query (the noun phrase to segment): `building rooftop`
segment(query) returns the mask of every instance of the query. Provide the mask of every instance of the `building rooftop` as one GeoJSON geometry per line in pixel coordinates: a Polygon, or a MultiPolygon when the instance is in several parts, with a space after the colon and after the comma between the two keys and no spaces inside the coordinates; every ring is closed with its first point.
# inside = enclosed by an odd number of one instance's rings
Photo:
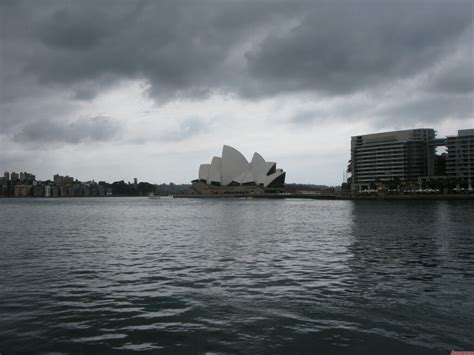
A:
{"type": "Polygon", "coordinates": [[[458,136],[474,136],[474,129],[464,129],[462,130],[458,130],[458,136]]]}

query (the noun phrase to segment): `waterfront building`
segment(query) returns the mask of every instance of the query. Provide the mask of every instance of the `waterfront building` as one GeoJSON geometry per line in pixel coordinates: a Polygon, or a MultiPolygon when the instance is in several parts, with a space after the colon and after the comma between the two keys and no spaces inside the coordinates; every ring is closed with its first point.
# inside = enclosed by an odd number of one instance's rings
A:
{"type": "Polygon", "coordinates": [[[14,190],[14,196],[17,197],[23,197],[30,196],[33,186],[31,185],[17,184],[19,185],[15,185],[14,190]]]}
{"type": "Polygon", "coordinates": [[[44,188],[41,186],[34,186],[33,191],[33,196],[36,197],[44,197],[44,188]]]}
{"type": "Polygon", "coordinates": [[[446,167],[446,172],[448,177],[454,178],[468,182],[469,188],[472,188],[472,181],[474,178],[474,129],[467,129],[463,130],[458,130],[458,136],[448,136],[446,139],[447,154],[446,167]]]}
{"type": "Polygon", "coordinates": [[[65,186],[59,186],[59,192],[61,197],[67,197],[68,195],[67,187],[65,186]]]}
{"type": "Polygon", "coordinates": [[[19,178],[20,182],[32,183],[35,179],[36,178],[35,175],[27,172],[20,172],[19,178]]]}
{"type": "Polygon", "coordinates": [[[53,176],[53,180],[56,185],[62,185],[63,183],[63,177],[58,174],[56,174],[53,176]]]}
{"type": "Polygon", "coordinates": [[[0,178],[0,196],[8,196],[9,181],[9,174],[6,172],[3,177],[0,178]]]}
{"type": "Polygon", "coordinates": [[[70,197],[75,197],[76,195],[76,190],[75,186],[69,186],[67,189],[67,196],[70,197]]]}
{"type": "Polygon", "coordinates": [[[56,185],[64,185],[69,186],[73,184],[74,182],[74,178],[72,177],[67,176],[63,176],[56,174],[53,176],[53,180],[56,185]]]}
{"type": "Polygon", "coordinates": [[[50,181],[41,181],[35,180],[35,175],[30,173],[24,172],[18,174],[14,172],[10,174],[7,172],[0,176],[0,196],[23,197],[23,196],[46,197],[70,197],[93,196],[112,196],[112,188],[106,186],[106,184],[100,185],[93,181],[83,182],[76,180],[72,177],[68,176],[62,176],[55,174],[53,178],[54,182],[50,181]],[[7,182],[7,178],[13,179],[7,182]]]}
{"type": "Polygon", "coordinates": [[[435,149],[436,145],[442,145],[443,141],[438,142],[435,138],[435,130],[428,128],[377,133],[355,136],[351,138],[351,159],[348,171],[352,172],[351,185],[351,190],[355,192],[368,189],[377,182],[384,183],[395,181],[403,183],[416,182],[419,176],[434,176],[435,149]]]}
{"type": "Polygon", "coordinates": [[[224,145],[222,152],[222,157],[213,157],[211,164],[200,164],[198,179],[192,181],[192,187],[195,192],[203,194],[245,194],[280,191],[284,189],[285,175],[287,174],[281,169],[277,169],[275,162],[266,162],[260,154],[254,153],[253,157],[250,163],[247,160],[239,151],[232,147],[224,145]]]}
{"type": "Polygon", "coordinates": [[[5,181],[8,182],[10,178],[10,176],[9,172],[5,172],[4,175],[5,181]]]}

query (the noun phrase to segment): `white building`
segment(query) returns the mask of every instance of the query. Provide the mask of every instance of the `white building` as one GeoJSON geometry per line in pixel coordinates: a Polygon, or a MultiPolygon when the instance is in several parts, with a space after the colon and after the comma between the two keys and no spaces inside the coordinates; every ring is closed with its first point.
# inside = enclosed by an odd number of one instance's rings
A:
{"type": "Polygon", "coordinates": [[[234,192],[247,193],[251,193],[262,192],[269,189],[280,189],[284,187],[285,177],[286,173],[281,169],[276,169],[276,162],[266,162],[260,154],[254,153],[252,160],[249,163],[245,157],[236,149],[226,145],[223,145],[222,157],[213,157],[211,164],[201,164],[199,168],[199,178],[193,181],[193,187],[197,192],[204,193],[230,193],[234,192]]]}

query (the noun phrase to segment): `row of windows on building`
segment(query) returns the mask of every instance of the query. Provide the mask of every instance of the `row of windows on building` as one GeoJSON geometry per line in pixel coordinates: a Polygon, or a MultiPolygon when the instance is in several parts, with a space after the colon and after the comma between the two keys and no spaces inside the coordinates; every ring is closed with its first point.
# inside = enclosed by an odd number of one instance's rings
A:
{"type": "Polygon", "coordinates": [[[351,137],[351,159],[349,163],[348,172],[352,174],[348,181],[352,191],[359,191],[368,189],[376,182],[381,184],[396,181],[405,184],[413,183],[425,178],[432,178],[438,181],[445,179],[456,179],[460,182],[468,185],[471,190],[474,177],[474,129],[459,130],[457,135],[444,138],[436,138],[436,130],[429,128],[371,134],[351,137]],[[446,153],[439,155],[435,154],[438,147],[445,147],[446,153]]]}

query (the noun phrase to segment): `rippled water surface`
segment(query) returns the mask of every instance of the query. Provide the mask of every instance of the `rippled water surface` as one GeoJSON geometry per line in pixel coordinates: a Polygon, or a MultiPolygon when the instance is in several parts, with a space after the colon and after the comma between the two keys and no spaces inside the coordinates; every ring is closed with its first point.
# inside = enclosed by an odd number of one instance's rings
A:
{"type": "Polygon", "coordinates": [[[0,353],[69,353],[98,354],[140,351],[152,353],[286,353],[355,354],[448,354],[453,349],[474,350],[474,201],[390,201],[236,200],[214,200],[123,198],[78,198],[74,199],[0,199],[0,353]]]}

